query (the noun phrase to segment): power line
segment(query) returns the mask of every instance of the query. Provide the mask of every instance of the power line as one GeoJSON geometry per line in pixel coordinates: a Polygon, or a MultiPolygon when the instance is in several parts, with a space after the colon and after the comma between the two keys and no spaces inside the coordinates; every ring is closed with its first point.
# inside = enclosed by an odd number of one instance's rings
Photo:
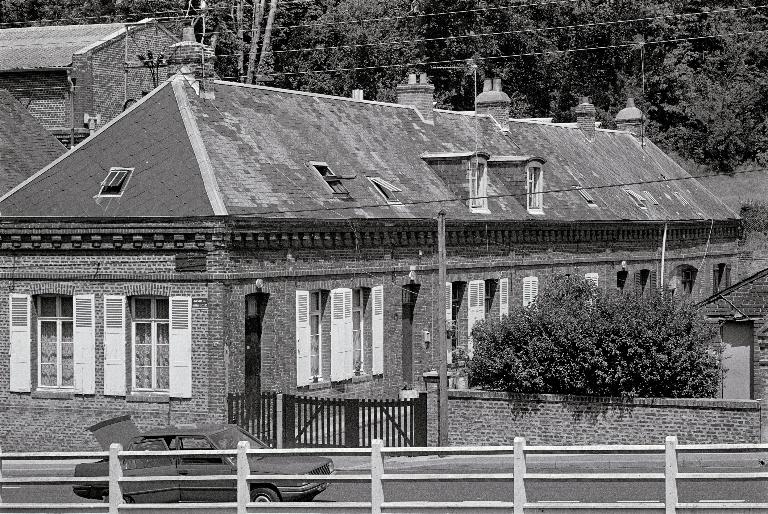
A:
{"type": "MultiPolygon", "coordinates": [[[[121,18],[136,17],[150,15],[155,19],[155,15],[162,14],[177,14],[179,19],[193,16],[186,16],[179,11],[175,10],[169,11],[149,11],[124,14],[101,15],[93,16],[84,16],[68,17],[52,19],[42,19],[0,23],[0,26],[21,25],[26,25],[29,27],[41,27],[40,23],[49,22],[73,21],[96,20],[102,19],[109,20],[116,18],[121,18]]],[[[105,22],[104,24],[123,23],[122,21],[105,22]]],[[[163,19],[173,19],[176,17],[163,17],[163,19]]],[[[23,26],[10,28],[28,28],[23,26]]],[[[77,25],[91,25],[86,23],[77,25]]],[[[52,26],[66,26],[58,24],[52,26]]]]}
{"type": "Polygon", "coordinates": [[[663,19],[700,16],[768,8],[768,3],[764,5],[706,11],[699,11],[691,13],[678,13],[666,15],[609,21],[547,27],[483,33],[467,34],[452,36],[403,40],[382,41],[371,43],[311,47],[268,51],[268,53],[277,54],[313,51],[322,51],[334,49],[347,49],[404,44],[411,44],[425,42],[454,40],[506,35],[543,32],[548,31],[577,29],[581,28],[627,24],[663,19]]]}

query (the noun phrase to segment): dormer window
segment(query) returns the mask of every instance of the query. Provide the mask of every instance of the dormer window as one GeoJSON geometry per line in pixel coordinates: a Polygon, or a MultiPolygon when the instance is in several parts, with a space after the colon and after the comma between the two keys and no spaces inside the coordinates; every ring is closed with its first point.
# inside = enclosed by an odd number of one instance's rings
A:
{"type": "Polygon", "coordinates": [[[349,192],[342,183],[341,178],[336,175],[325,162],[311,162],[309,163],[325,181],[328,186],[334,194],[348,194],[349,192]]]}
{"type": "Polygon", "coordinates": [[[368,177],[368,179],[379,193],[387,202],[390,205],[401,205],[402,203],[397,196],[396,193],[403,191],[390,183],[378,177],[368,177]]]}
{"type": "Polygon", "coordinates": [[[625,193],[631,197],[635,203],[637,207],[643,209],[647,209],[646,203],[646,199],[641,195],[633,190],[629,189],[624,189],[625,193]]]}
{"type": "Polygon", "coordinates": [[[469,207],[472,212],[488,212],[487,183],[487,164],[484,158],[474,157],[469,162],[469,168],[468,172],[469,178],[469,207]]]}
{"type": "Polygon", "coordinates": [[[530,214],[543,214],[543,185],[542,168],[537,165],[531,165],[526,168],[527,180],[526,179],[527,186],[526,190],[527,204],[527,209],[530,214]]]}
{"type": "Polygon", "coordinates": [[[111,167],[107,176],[101,183],[101,187],[97,196],[104,197],[121,197],[124,191],[128,181],[133,171],[133,168],[129,168],[111,167]]]}

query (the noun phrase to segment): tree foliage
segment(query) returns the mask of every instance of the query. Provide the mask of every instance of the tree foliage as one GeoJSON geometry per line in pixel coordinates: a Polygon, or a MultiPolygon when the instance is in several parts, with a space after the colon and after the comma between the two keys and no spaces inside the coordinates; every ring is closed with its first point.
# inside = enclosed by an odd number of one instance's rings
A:
{"type": "Polygon", "coordinates": [[[617,294],[596,289],[587,281],[571,277],[557,277],[544,286],[532,306],[512,308],[508,316],[477,323],[473,329],[474,355],[468,367],[471,384],[488,389],[514,392],[637,397],[712,397],[718,390],[720,349],[712,345],[713,332],[691,303],[660,294],[644,297],[631,294],[617,294]]]}
{"type": "Polygon", "coordinates": [[[668,151],[697,166],[728,173],[742,164],[768,161],[768,103],[761,101],[768,92],[768,43],[766,10],[762,4],[741,0],[605,0],[549,2],[511,2],[503,0],[278,0],[270,44],[264,45],[270,3],[259,0],[209,0],[204,11],[199,0],[87,0],[77,3],[67,0],[0,0],[0,22],[87,23],[142,19],[154,11],[160,16],[177,16],[170,23],[188,22],[183,14],[192,14],[199,37],[216,47],[218,74],[234,81],[255,74],[252,68],[262,62],[258,73],[274,77],[272,85],[347,96],[354,88],[363,88],[367,99],[395,100],[395,87],[408,72],[427,72],[436,87],[437,106],[459,110],[473,110],[475,96],[485,77],[501,77],[513,102],[511,114],[518,117],[552,117],[557,121],[574,121],[574,109],[581,96],[591,96],[600,120],[612,128],[612,118],[632,95],[648,117],[649,135],[668,151]],[[199,26],[205,13],[206,31],[199,26]]]}

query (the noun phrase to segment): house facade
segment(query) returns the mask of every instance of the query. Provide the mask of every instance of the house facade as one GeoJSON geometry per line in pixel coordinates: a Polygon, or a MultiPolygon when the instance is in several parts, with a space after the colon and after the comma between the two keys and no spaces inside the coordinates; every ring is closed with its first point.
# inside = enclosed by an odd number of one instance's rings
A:
{"type": "MultiPolygon", "coordinates": [[[[0,88],[8,91],[28,109],[43,126],[68,146],[77,143],[121,113],[126,105],[137,100],[156,86],[158,81],[138,57],[149,54],[170,56],[171,46],[179,42],[179,38],[155,20],[148,19],[134,24],[111,23],[105,24],[12,28],[0,29],[0,88]]],[[[167,70],[162,67],[160,81],[167,77],[167,70]]]]}
{"type": "Polygon", "coordinates": [[[478,98],[476,114],[432,109],[432,87],[422,76],[398,87],[399,103],[391,104],[218,81],[202,83],[190,73],[170,78],[82,144],[0,198],[0,291],[0,398],[2,448],[95,446],[83,426],[129,411],[141,426],[225,418],[227,393],[275,391],[334,396],[393,396],[404,387],[423,388],[422,373],[437,367],[436,328],[440,310],[450,319],[451,348],[472,354],[470,331],[475,321],[532,302],[549,275],[565,273],[583,275],[600,287],[641,293],[662,286],[699,299],[727,278],[697,272],[719,264],[737,277],[739,219],[655,146],[626,131],[596,130],[592,106],[584,102],[577,127],[507,119],[509,98],[492,82],[478,98]],[[449,295],[438,298],[436,214],[446,212],[449,295]],[[61,428],[61,441],[33,430],[54,423],[61,428]]]}

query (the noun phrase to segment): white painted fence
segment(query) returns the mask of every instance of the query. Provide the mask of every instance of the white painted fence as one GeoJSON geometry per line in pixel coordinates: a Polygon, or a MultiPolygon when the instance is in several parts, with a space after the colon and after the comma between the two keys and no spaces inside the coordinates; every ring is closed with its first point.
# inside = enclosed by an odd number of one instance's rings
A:
{"type": "Polygon", "coordinates": [[[588,512],[615,513],[705,513],[727,512],[735,514],[750,513],[768,513],[768,503],[679,503],[678,498],[678,482],[686,480],[768,480],[768,472],[678,473],[678,456],[682,453],[763,452],[768,450],[768,444],[706,445],[677,445],[677,437],[669,436],[664,445],[527,446],[523,438],[516,438],[513,447],[382,448],[381,441],[375,441],[371,449],[324,448],[302,449],[251,449],[242,441],[237,450],[123,451],[117,443],[108,452],[0,453],[0,513],[123,513],[178,512],[240,514],[251,513],[368,513],[375,514],[462,513],[511,513],[515,514],[588,512]],[[233,475],[209,476],[124,477],[121,464],[122,458],[163,456],[178,457],[196,455],[222,455],[237,458],[237,501],[232,503],[124,504],[121,483],[145,481],[208,481],[232,479],[233,475]],[[551,481],[664,481],[666,498],[663,503],[646,501],[592,504],[573,502],[528,502],[525,485],[528,480],[551,481]],[[385,502],[383,484],[387,482],[418,482],[470,481],[479,483],[494,481],[510,482],[514,493],[513,502],[489,501],[445,502],[385,502]],[[570,454],[665,455],[664,472],[638,473],[533,473],[527,471],[526,459],[531,455],[565,455],[570,454]],[[292,480],[319,482],[370,482],[370,501],[358,502],[250,503],[250,483],[292,480]],[[252,475],[246,455],[370,456],[370,474],[297,475],[252,475]],[[384,471],[384,457],[438,455],[481,456],[510,454],[513,459],[513,473],[442,473],[428,474],[388,473],[384,471]],[[2,503],[2,486],[11,486],[92,484],[108,484],[109,498],[107,503],[50,504],[38,503],[2,503]],[[109,459],[109,475],[104,477],[3,477],[2,462],[12,460],[103,459],[109,459]]]}

